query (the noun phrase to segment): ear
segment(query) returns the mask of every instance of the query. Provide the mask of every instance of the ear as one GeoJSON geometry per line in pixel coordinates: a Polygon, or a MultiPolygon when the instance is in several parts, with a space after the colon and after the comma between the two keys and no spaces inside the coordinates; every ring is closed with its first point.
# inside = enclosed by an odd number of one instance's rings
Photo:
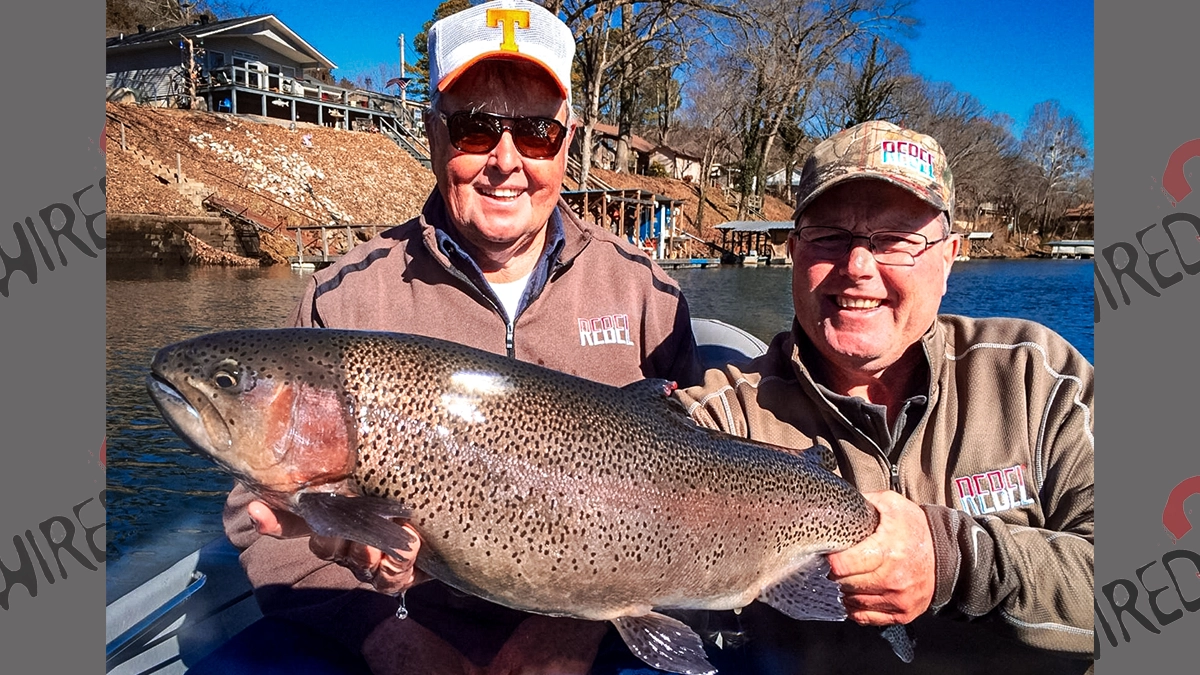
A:
{"type": "Polygon", "coordinates": [[[943,249],[943,260],[944,270],[942,295],[944,295],[947,290],[948,279],[954,262],[961,250],[962,239],[960,235],[956,234],[951,234],[946,246],[943,249]]]}

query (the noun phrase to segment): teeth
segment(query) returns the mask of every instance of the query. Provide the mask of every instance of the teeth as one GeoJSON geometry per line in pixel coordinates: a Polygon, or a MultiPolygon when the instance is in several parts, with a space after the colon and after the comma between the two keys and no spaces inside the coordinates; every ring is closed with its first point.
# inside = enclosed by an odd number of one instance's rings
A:
{"type": "Polygon", "coordinates": [[[514,198],[518,196],[522,193],[522,190],[514,189],[482,189],[481,191],[484,195],[500,198],[514,198]]]}
{"type": "Polygon", "coordinates": [[[850,298],[839,296],[836,301],[839,306],[843,308],[858,309],[872,309],[880,306],[882,302],[876,299],[854,298],[850,298]]]}

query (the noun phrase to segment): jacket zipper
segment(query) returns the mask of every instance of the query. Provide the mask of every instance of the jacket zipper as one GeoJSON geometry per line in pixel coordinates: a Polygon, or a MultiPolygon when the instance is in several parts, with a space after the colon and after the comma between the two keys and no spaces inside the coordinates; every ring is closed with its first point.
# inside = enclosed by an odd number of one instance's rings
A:
{"type": "Polygon", "coordinates": [[[507,356],[511,358],[515,355],[514,339],[515,325],[514,320],[507,317],[507,312],[500,307],[480,289],[464,274],[452,265],[446,268],[451,274],[461,280],[479,296],[488,302],[496,313],[504,318],[506,325],[506,334],[505,343],[507,356]]]}
{"type": "MultiPolygon", "coordinates": [[[[931,380],[929,384],[923,413],[921,419],[913,430],[921,429],[926,425],[934,407],[936,386],[932,380],[933,376],[932,360],[927,346],[923,342],[922,347],[926,357],[926,363],[930,365],[929,371],[931,380]]],[[[885,457],[891,467],[892,490],[903,495],[900,483],[899,466],[904,454],[912,442],[915,433],[906,440],[897,456],[897,460],[894,464],[885,457]]]]}

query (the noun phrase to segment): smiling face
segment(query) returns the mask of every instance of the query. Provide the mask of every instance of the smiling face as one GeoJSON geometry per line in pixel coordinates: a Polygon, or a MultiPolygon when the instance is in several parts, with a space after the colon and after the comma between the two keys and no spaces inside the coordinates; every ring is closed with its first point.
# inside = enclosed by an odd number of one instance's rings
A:
{"type": "MultiPolygon", "coordinates": [[[[497,146],[484,155],[459,152],[450,142],[445,124],[434,114],[429,124],[433,168],[453,225],[471,249],[484,271],[505,266],[511,258],[532,252],[535,257],[540,253],[548,220],[559,199],[572,128],[557,155],[548,159],[532,159],[522,156],[514,146],[510,132],[505,132],[497,146]]],[[[466,109],[510,116],[536,116],[553,118],[569,126],[569,107],[548,74],[536,65],[517,61],[487,60],[472,67],[441,95],[436,108],[447,116],[466,109]]]]}
{"type": "MultiPolygon", "coordinates": [[[[956,237],[935,245],[916,257],[914,267],[882,265],[875,261],[864,239],[855,239],[853,248],[839,259],[823,260],[808,254],[794,235],[789,241],[793,262],[793,299],[797,321],[821,354],[840,371],[868,375],[878,373],[896,363],[934,322],[959,243],[956,237]]],[[[836,226],[864,236],[881,231],[917,232],[934,242],[944,236],[944,220],[942,213],[902,188],[880,180],[860,179],[838,184],[817,198],[802,214],[798,226],[836,226]]]]}

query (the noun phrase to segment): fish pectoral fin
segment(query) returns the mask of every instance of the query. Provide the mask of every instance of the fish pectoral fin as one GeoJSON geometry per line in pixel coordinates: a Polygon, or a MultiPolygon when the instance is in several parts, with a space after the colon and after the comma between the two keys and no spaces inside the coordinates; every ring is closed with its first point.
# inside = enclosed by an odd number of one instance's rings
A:
{"type": "Polygon", "coordinates": [[[352,540],[378,549],[399,558],[406,558],[403,553],[412,551],[415,537],[390,518],[408,518],[411,514],[410,510],[389,500],[372,497],[356,497],[327,493],[302,493],[298,498],[295,510],[318,535],[352,540]]]}
{"type": "Polygon", "coordinates": [[[882,629],[882,636],[887,640],[895,654],[905,663],[911,663],[915,655],[915,647],[916,641],[910,635],[906,626],[902,624],[895,624],[882,629]]]}
{"type": "Polygon", "coordinates": [[[823,554],[810,556],[793,574],[763,589],[758,599],[787,615],[798,620],[812,620],[841,621],[846,619],[847,614],[842,601],[841,589],[837,583],[827,578],[831,567],[823,554]]]}
{"type": "Polygon", "coordinates": [[[611,620],[632,653],[652,667],[685,675],[713,675],[717,671],[708,661],[700,638],[692,629],[680,621],[654,612],[635,617],[622,617],[611,620]]]}

